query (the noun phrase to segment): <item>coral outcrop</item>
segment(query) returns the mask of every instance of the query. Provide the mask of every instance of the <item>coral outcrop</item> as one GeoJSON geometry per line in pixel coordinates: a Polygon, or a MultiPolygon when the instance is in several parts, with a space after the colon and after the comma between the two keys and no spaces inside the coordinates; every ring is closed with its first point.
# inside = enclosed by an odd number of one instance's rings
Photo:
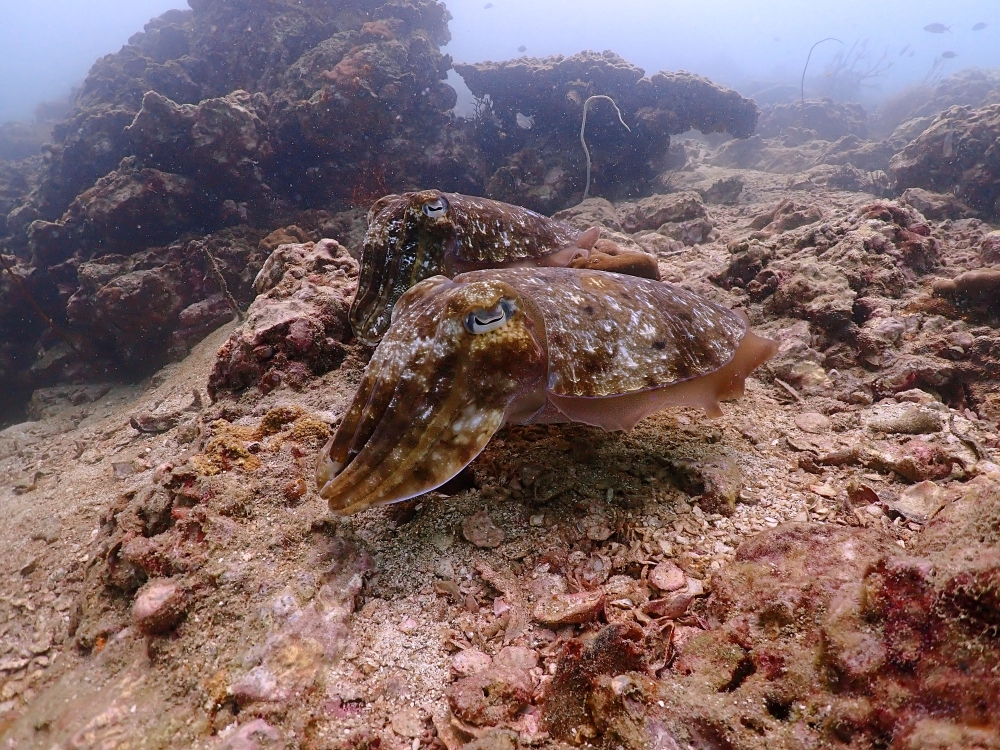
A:
{"type": "Polygon", "coordinates": [[[1000,658],[995,637],[1000,571],[995,523],[1000,507],[996,486],[985,482],[971,485],[964,496],[931,521],[915,549],[902,551],[868,530],[791,524],[762,534],[738,547],[734,564],[715,580],[706,612],[711,629],[683,643],[668,681],[670,700],[667,723],[676,739],[737,748],[757,747],[757,737],[767,734],[770,746],[801,747],[843,744],[853,747],[872,747],[891,740],[894,747],[994,747],[999,725],[990,707],[1000,702],[1000,683],[992,667],[1000,658]]]}
{"type": "Polygon", "coordinates": [[[941,193],[953,192],[956,197],[976,210],[995,217],[1000,215],[1000,151],[997,146],[1000,135],[1000,103],[976,109],[968,106],[954,106],[940,114],[926,130],[891,159],[889,168],[898,189],[919,188],[941,193]]]}
{"type": "MultiPolygon", "coordinates": [[[[267,254],[257,257],[256,241],[290,216],[308,224],[312,206],[363,207],[394,187],[431,185],[475,191],[477,157],[452,121],[455,92],[444,82],[451,60],[438,49],[448,41],[448,10],[436,0],[364,0],[350,4],[195,1],[187,11],[172,10],[153,20],[119,52],[100,59],[91,70],[67,119],[56,125],[44,160],[0,164],[0,236],[19,282],[7,277],[1,283],[13,290],[0,303],[0,332],[4,341],[0,386],[12,394],[48,384],[71,372],[41,361],[56,346],[64,366],[79,352],[109,374],[132,375],[143,361],[148,373],[210,321],[224,320],[225,306],[201,245],[209,247],[230,228],[240,238],[242,270],[226,265],[234,256],[218,260],[240,305],[253,298],[250,284],[267,254]],[[47,324],[46,318],[71,335],[69,343],[47,324]]],[[[311,230],[307,240],[335,231],[347,242],[352,225],[311,230]]],[[[23,399],[2,406],[16,409],[23,399]]]]}
{"type": "Polygon", "coordinates": [[[726,132],[738,138],[748,138],[757,126],[757,105],[737,93],[690,73],[658,73],[646,78],[644,71],[609,51],[599,53],[588,51],[567,57],[523,58],[508,61],[457,65],[456,69],[479,101],[475,135],[485,157],[489,196],[548,212],[567,207],[584,193],[586,166],[579,138],[584,106],[590,96],[610,96],[621,110],[627,131],[608,102],[595,99],[589,107],[586,137],[592,156],[593,192],[608,198],[638,197],[665,166],[671,136],[694,128],[706,133],[726,132]]]}
{"type": "MultiPolygon", "coordinates": [[[[753,137],[745,141],[732,141],[719,146],[712,158],[714,164],[794,174],[808,171],[811,184],[821,184],[845,190],[891,195],[888,173],[890,159],[927,130],[944,110],[958,105],[980,109],[1000,102],[1000,76],[996,70],[969,68],[946,78],[934,86],[914,85],[889,98],[873,113],[868,113],[862,105],[825,98],[763,105],[757,129],[753,137]]],[[[937,187],[931,187],[929,182],[901,183],[897,192],[914,185],[939,192],[948,192],[953,188],[944,184],[950,178],[942,174],[937,187]]]]}
{"type": "Polygon", "coordinates": [[[868,135],[868,116],[864,108],[858,104],[835,102],[831,99],[823,99],[767,106],[762,110],[758,127],[756,132],[765,138],[790,135],[797,131],[812,131],[812,137],[828,141],[835,141],[844,136],[852,135],[864,138],[868,135]]]}
{"type": "MultiPolygon", "coordinates": [[[[70,119],[55,128],[49,167],[31,203],[43,220],[56,221],[78,195],[129,156],[139,159],[141,166],[187,177],[217,203],[251,201],[251,219],[265,220],[271,208],[269,182],[277,183],[278,199],[293,203],[350,198],[358,180],[384,168],[399,168],[398,160],[389,159],[376,170],[372,154],[383,154],[390,142],[409,141],[416,130],[446,129],[455,94],[444,82],[450,60],[437,49],[448,40],[448,12],[435,0],[355,3],[351,8],[319,2],[299,4],[246,3],[239,6],[213,0],[202,0],[189,11],[171,11],[150,22],[122,51],[98,60],[86,80],[70,119]]],[[[369,193],[383,186],[368,182],[369,193]]],[[[424,175],[409,175],[416,182],[424,175]]]]}
{"type": "Polygon", "coordinates": [[[912,113],[917,116],[932,116],[952,106],[959,105],[967,105],[977,107],[1000,103],[1000,71],[994,68],[973,68],[964,69],[943,79],[934,87],[932,96],[912,113]]]}
{"type": "Polygon", "coordinates": [[[216,363],[208,382],[208,391],[213,398],[222,391],[238,392],[254,385],[266,393],[284,382],[301,386],[312,377],[322,374],[340,364],[346,354],[345,343],[353,337],[348,314],[357,286],[358,264],[337,241],[323,240],[318,243],[290,244],[281,245],[270,255],[254,282],[254,289],[259,295],[249,309],[246,320],[220,349],[216,363]]]}

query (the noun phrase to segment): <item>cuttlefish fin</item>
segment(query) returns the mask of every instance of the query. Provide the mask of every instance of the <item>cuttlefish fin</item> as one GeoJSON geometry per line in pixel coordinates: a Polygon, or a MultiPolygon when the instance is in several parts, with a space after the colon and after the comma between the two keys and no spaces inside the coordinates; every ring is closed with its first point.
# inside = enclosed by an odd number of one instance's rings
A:
{"type": "Polygon", "coordinates": [[[601,232],[599,225],[588,229],[581,233],[575,242],[575,246],[581,249],[591,250],[600,238],[601,232]]]}
{"type": "Polygon", "coordinates": [[[630,430],[643,418],[666,407],[683,406],[702,408],[710,418],[723,416],[719,401],[736,399],[743,395],[746,377],[757,367],[776,353],[778,346],[776,342],[747,331],[731,360],[721,368],[705,375],[665,386],[636,392],[597,397],[562,396],[549,392],[548,399],[568,420],[600,427],[607,431],[630,430]]]}

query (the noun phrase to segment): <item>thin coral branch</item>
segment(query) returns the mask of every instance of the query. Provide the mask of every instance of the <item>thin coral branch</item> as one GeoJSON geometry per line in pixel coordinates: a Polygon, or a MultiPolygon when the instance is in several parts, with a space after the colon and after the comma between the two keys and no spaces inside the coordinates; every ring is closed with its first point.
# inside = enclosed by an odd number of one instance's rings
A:
{"type": "Polygon", "coordinates": [[[209,265],[209,269],[216,281],[224,297],[238,319],[241,322],[246,319],[246,314],[241,308],[229,290],[228,285],[219,267],[215,258],[209,249],[207,243],[202,245],[202,248],[209,265]]]}
{"type": "Polygon", "coordinates": [[[846,77],[852,88],[865,85],[867,80],[880,77],[892,67],[892,62],[887,62],[888,50],[887,48],[877,60],[873,59],[872,54],[868,49],[868,39],[860,43],[856,41],[846,54],[839,53],[828,69],[827,76],[834,78],[846,77]]]}
{"type": "Polygon", "coordinates": [[[481,97],[474,97],[473,112],[474,120],[478,122],[484,122],[492,116],[492,102],[491,98],[488,94],[481,97]]]}
{"type": "Polygon", "coordinates": [[[804,83],[811,56],[815,47],[827,41],[835,41],[841,44],[844,44],[840,39],[829,37],[821,40],[813,44],[809,51],[803,70],[800,85],[800,90],[801,104],[804,105],[804,83]]]}
{"type": "Polygon", "coordinates": [[[583,200],[588,199],[591,179],[591,157],[590,152],[585,140],[585,133],[589,104],[596,99],[604,99],[612,103],[618,115],[619,120],[624,127],[630,132],[632,131],[624,121],[619,107],[611,97],[606,95],[594,95],[587,98],[583,106],[583,111],[580,135],[580,140],[584,150],[586,159],[586,183],[585,190],[583,194],[583,200]]]}
{"type": "Polygon", "coordinates": [[[922,82],[933,85],[937,85],[943,78],[945,68],[948,61],[940,56],[936,56],[930,69],[925,77],[922,82]]]}
{"type": "Polygon", "coordinates": [[[888,60],[888,48],[878,57],[869,49],[868,40],[854,42],[848,50],[838,52],[827,67],[825,77],[825,88],[829,95],[841,99],[848,99],[856,94],[861,88],[876,86],[878,81],[894,64],[888,60]]]}

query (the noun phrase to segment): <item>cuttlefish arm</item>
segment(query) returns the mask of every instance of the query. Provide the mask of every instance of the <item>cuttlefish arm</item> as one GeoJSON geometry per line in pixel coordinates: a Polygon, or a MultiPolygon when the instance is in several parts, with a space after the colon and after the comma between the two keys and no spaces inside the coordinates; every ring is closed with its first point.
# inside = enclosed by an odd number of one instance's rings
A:
{"type": "Polygon", "coordinates": [[[421,282],[403,295],[393,312],[391,328],[377,349],[344,420],[321,455],[316,475],[321,494],[336,513],[350,514],[371,506],[403,500],[441,486],[475,458],[503,422],[578,421],[611,430],[628,429],[648,414],[670,405],[702,406],[711,415],[719,413],[719,401],[741,395],[745,376],[775,352],[776,344],[751,333],[744,317],[673,285],[597,271],[566,269],[508,269],[465,273],[452,281],[440,276],[421,282]]]}
{"type": "Polygon", "coordinates": [[[446,271],[453,276],[468,272],[490,268],[569,267],[572,262],[589,257],[600,237],[601,231],[600,227],[592,227],[580,233],[569,242],[558,246],[547,253],[501,261],[468,261],[456,256],[449,257],[446,271]]]}

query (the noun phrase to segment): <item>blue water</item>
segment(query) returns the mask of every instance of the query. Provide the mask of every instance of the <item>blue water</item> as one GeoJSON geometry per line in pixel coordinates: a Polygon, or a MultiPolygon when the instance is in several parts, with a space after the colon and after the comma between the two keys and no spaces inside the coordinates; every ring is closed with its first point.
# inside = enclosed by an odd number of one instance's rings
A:
{"type": "MultiPolygon", "coordinates": [[[[921,80],[940,53],[953,50],[958,57],[945,63],[945,74],[967,66],[1000,67],[1000,2],[981,0],[792,0],[744,2],[737,0],[705,0],[696,3],[662,0],[494,0],[488,10],[482,0],[450,0],[452,43],[445,49],[461,62],[518,57],[523,45],[528,55],[571,54],[582,49],[611,49],[648,71],[686,69],[739,88],[756,79],[797,85],[807,51],[813,42],[831,35],[849,44],[866,40],[875,58],[885,52],[892,67],[874,81],[877,87],[863,93],[874,98],[921,80]],[[925,25],[937,22],[952,26],[952,33],[933,34],[922,31],[925,25]],[[981,20],[990,24],[984,31],[972,32],[971,26],[981,20]]],[[[149,18],[171,8],[187,8],[186,0],[0,0],[0,121],[29,118],[37,103],[62,96],[82,81],[96,57],[118,50],[149,18]]],[[[817,49],[810,70],[819,76],[841,48],[832,42],[817,49]]]]}

